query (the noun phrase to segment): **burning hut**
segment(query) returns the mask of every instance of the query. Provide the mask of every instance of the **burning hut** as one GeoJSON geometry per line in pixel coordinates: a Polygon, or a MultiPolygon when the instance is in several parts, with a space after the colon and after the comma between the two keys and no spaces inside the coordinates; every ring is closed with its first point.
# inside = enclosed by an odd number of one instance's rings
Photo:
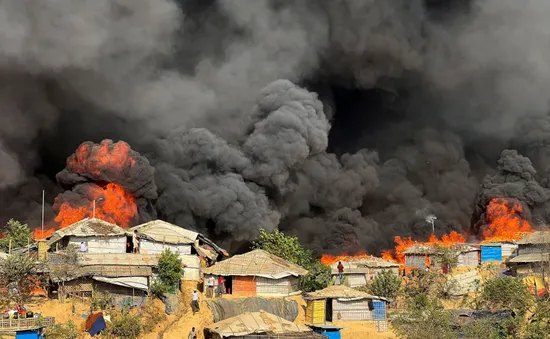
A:
{"type": "Polygon", "coordinates": [[[312,331],[309,327],[294,323],[272,314],[261,311],[259,312],[248,312],[217,322],[210,326],[206,327],[206,338],[216,339],[229,338],[247,338],[252,339],[291,338],[300,339],[321,338],[325,337],[312,331]]]}
{"type": "Polygon", "coordinates": [[[63,250],[70,245],[75,245],[78,249],[83,241],[87,246],[88,253],[126,253],[126,231],[117,225],[95,218],[86,218],[54,232],[45,242],[50,251],[63,250]]]}
{"type": "MultiPolygon", "coordinates": [[[[200,257],[212,263],[228,255],[226,251],[220,248],[211,241],[200,234],[169,223],[161,220],[156,220],[136,226],[128,230],[128,243],[132,246],[131,236],[136,230],[139,240],[139,254],[160,254],[166,249],[179,254],[185,266],[183,280],[199,280],[201,267],[200,257]]],[[[130,253],[134,248],[129,248],[130,253]]]]}
{"type": "Polygon", "coordinates": [[[526,236],[518,241],[517,255],[513,257],[509,260],[508,265],[511,268],[514,275],[523,277],[535,274],[546,274],[550,273],[550,232],[546,231],[539,231],[526,236]]]}
{"type": "MultiPolygon", "coordinates": [[[[354,259],[353,257],[348,257],[350,258],[341,260],[342,264],[344,267],[344,275],[346,278],[346,285],[350,287],[364,286],[382,271],[388,270],[396,274],[399,274],[399,264],[394,262],[374,257],[370,257],[354,259]]],[[[332,276],[338,276],[338,270],[337,266],[340,261],[337,261],[331,264],[332,276]]]]}
{"type": "MultiPolygon", "coordinates": [[[[442,251],[442,247],[431,244],[417,244],[410,247],[402,253],[405,255],[405,264],[406,268],[426,269],[426,267],[435,268],[444,268],[441,261],[442,251]]],[[[460,267],[476,267],[479,263],[479,249],[465,244],[458,244],[445,247],[456,253],[458,259],[457,266],[460,267]]]]}
{"type": "Polygon", "coordinates": [[[241,255],[237,255],[222,261],[218,262],[212,266],[204,269],[205,279],[205,285],[210,276],[225,276],[227,293],[239,296],[283,296],[299,292],[299,277],[307,274],[307,270],[301,267],[262,250],[258,249],[241,255]]]}
{"type": "Polygon", "coordinates": [[[388,300],[384,298],[375,296],[341,285],[334,285],[325,289],[309,293],[304,296],[306,303],[306,323],[314,325],[335,321],[365,321],[372,320],[381,321],[386,320],[386,305],[388,300]]]}
{"type": "Polygon", "coordinates": [[[485,242],[480,245],[481,254],[480,258],[482,263],[484,262],[497,261],[499,262],[511,256],[518,247],[515,241],[503,241],[501,242],[485,242]]]}

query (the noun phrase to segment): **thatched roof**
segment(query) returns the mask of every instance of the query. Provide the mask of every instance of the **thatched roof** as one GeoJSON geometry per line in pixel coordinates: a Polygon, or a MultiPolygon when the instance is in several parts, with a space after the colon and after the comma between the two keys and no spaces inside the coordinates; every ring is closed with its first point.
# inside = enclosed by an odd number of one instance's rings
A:
{"type": "Polygon", "coordinates": [[[126,231],[118,226],[100,219],[87,218],[66,227],[58,230],[49,237],[46,243],[50,246],[67,236],[88,237],[111,237],[125,235],[126,231]]]}
{"type": "Polygon", "coordinates": [[[218,262],[212,266],[205,269],[203,273],[224,276],[259,276],[274,279],[278,279],[290,276],[299,276],[307,274],[308,271],[301,267],[262,250],[258,249],[241,255],[236,255],[228,259],[218,262]]]}
{"type": "Polygon", "coordinates": [[[312,300],[317,299],[335,298],[350,299],[372,299],[388,301],[385,298],[371,295],[365,292],[360,291],[343,285],[333,285],[321,290],[311,292],[306,294],[304,298],[312,300]]]}
{"type": "Polygon", "coordinates": [[[154,220],[149,222],[133,227],[128,230],[128,234],[132,234],[136,229],[139,237],[159,242],[174,244],[193,244],[197,239],[198,233],[191,231],[170,223],[160,220],[154,220]]]}
{"type": "Polygon", "coordinates": [[[530,253],[532,254],[527,254],[519,255],[510,259],[509,262],[512,263],[526,263],[541,262],[545,262],[549,260],[550,258],[550,254],[548,253],[530,253]]]}
{"type": "Polygon", "coordinates": [[[518,241],[517,242],[518,245],[539,245],[546,244],[550,245],[550,232],[548,231],[538,231],[524,237],[518,241]]]}
{"type": "MultiPolygon", "coordinates": [[[[279,334],[292,333],[302,333],[313,334],[312,330],[306,326],[293,323],[278,316],[262,311],[258,312],[247,312],[240,315],[223,320],[206,327],[211,332],[216,333],[222,337],[244,336],[252,334],[273,333],[279,334]]],[[[308,338],[315,337],[312,335],[306,337],[308,338]]]]}

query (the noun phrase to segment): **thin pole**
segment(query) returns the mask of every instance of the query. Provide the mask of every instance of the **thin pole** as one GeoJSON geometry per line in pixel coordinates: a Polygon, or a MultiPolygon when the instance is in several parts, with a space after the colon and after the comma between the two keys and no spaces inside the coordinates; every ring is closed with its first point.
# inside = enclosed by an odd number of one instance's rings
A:
{"type": "Polygon", "coordinates": [[[95,211],[96,205],[96,201],[94,198],[93,203],[93,214],[92,218],[95,218],[95,211]]]}
{"type": "Polygon", "coordinates": [[[44,235],[44,215],[45,207],[44,209],[45,203],[45,190],[43,190],[42,199],[42,211],[41,226],[42,238],[44,235]]]}

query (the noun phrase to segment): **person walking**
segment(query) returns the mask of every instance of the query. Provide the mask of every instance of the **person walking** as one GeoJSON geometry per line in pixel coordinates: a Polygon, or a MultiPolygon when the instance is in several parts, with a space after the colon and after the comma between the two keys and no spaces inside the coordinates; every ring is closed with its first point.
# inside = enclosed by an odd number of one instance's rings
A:
{"type": "Polygon", "coordinates": [[[199,294],[196,289],[195,289],[192,295],[192,302],[191,306],[192,306],[193,315],[198,312],[200,311],[199,298],[199,294]]]}
{"type": "Polygon", "coordinates": [[[85,242],[81,242],[80,247],[80,252],[88,252],[88,248],[85,242]]]}
{"type": "Polygon", "coordinates": [[[197,334],[194,326],[189,334],[188,339],[197,339],[197,334]]]}

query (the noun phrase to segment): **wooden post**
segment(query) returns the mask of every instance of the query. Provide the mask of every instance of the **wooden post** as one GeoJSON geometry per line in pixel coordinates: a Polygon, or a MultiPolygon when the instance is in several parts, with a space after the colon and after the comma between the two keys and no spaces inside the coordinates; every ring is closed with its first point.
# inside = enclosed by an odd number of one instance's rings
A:
{"type": "Polygon", "coordinates": [[[11,254],[11,241],[12,241],[10,237],[9,241],[8,254],[11,254]]]}

